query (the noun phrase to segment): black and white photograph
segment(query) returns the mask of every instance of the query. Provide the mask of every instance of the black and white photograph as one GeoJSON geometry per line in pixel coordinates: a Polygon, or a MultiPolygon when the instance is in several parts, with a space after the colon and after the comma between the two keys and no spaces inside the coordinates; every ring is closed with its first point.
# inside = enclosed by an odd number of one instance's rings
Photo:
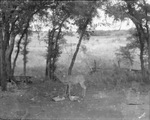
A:
{"type": "Polygon", "coordinates": [[[150,120],[150,0],[0,0],[0,120],[150,120]]]}

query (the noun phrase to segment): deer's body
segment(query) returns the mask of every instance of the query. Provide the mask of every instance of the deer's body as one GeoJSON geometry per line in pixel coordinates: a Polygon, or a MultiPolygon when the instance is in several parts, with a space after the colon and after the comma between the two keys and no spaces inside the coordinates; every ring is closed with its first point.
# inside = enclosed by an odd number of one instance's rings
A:
{"type": "Polygon", "coordinates": [[[64,84],[68,86],[68,92],[67,90],[65,91],[69,93],[68,94],[70,97],[71,87],[73,85],[81,84],[80,85],[83,90],[82,91],[82,96],[84,97],[86,93],[86,90],[85,79],[83,75],[66,75],[68,76],[64,76],[60,78],[59,76],[60,81],[64,83],[64,84]]]}

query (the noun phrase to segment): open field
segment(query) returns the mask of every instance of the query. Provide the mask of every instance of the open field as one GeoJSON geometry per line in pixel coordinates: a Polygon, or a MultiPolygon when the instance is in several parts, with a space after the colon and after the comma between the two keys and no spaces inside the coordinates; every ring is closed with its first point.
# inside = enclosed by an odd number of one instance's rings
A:
{"type": "MultiPolygon", "coordinates": [[[[92,67],[93,65],[94,60],[96,60],[97,64],[97,66],[102,68],[106,65],[111,66],[114,64],[117,64],[115,56],[115,53],[120,46],[124,46],[127,43],[126,38],[128,35],[129,34],[118,35],[115,30],[114,34],[112,33],[111,32],[111,36],[91,36],[90,40],[85,40],[83,41],[78,54],[74,68],[76,70],[77,69],[82,71],[78,71],[81,72],[85,73],[89,72],[89,67],[92,67]]],[[[37,68],[35,71],[37,71],[37,69],[39,69],[39,73],[41,70],[41,75],[43,76],[45,68],[46,60],[45,61],[46,49],[46,45],[44,41],[43,42],[44,37],[43,36],[47,33],[41,33],[40,36],[41,36],[39,41],[36,33],[34,33],[32,37],[31,36],[32,41],[29,45],[29,49],[30,51],[28,55],[28,61],[27,65],[29,69],[27,74],[32,75],[30,74],[34,75],[31,71],[32,68],[37,68]]],[[[65,38],[67,43],[61,46],[62,52],[61,56],[59,59],[58,63],[61,67],[62,65],[67,69],[69,66],[68,62],[69,63],[70,63],[76,47],[76,45],[78,41],[78,36],[77,35],[73,36],[66,36],[65,38]]],[[[22,55],[20,55],[17,61],[17,68],[20,70],[16,69],[16,74],[22,74],[20,69],[23,65],[22,60],[22,55]]],[[[138,64],[134,65],[139,68],[139,62],[136,63],[138,64]]]]}
{"type": "MultiPolygon", "coordinates": [[[[28,119],[37,120],[149,120],[149,106],[150,108],[149,89],[150,89],[149,84],[141,84],[140,87],[136,86],[137,91],[132,91],[132,81],[138,81],[140,78],[140,76],[134,76],[131,72],[119,69],[115,66],[116,62],[115,53],[117,49],[121,46],[123,46],[127,43],[126,38],[128,34],[123,34],[119,35],[115,30],[115,35],[112,32],[110,36],[93,36],[87,41],[83,41],[73,70],[73,74],[77,74],[79,73],[84,75],[86,80],[87,91],[86,95],[84,99],[80,99],[76,101],[71,101],[66,98],[62,100],[56,102],[53,98],[58,97],[63,98],[65,91],[65,85],[58,81],[55,82],[51,81],[43,81],[45,70],[45,64],[46,62],[44,57],[46,53],[46,45],[43,41],[39,42],[36,34],[33,34],[33,41],[30,43],[29,48],[30,51],[28,55],[27,71],[27,75],[31,75],[33,83],[31,84],[23,84],[19,86],[19,87],[4,93],[0,91],[0,120],[14,119],[15,120],[30,120],[28,119]],[[96,60],[96,64],[100,71],[98,71],[89,75],[90,69],[96,60]]],[[[67,43],[62,46],[62,54],[58,62],[58,67],[66,71],[68,67],[75,49],[78,40],[77,36],[72,37],[66,35],[67,43]]],[[[16,75],[20,75],[22,72],[22,57],[20,54],[17,64],[17,68],[15,72],[16,75]]],[[[72,95],[81,97],[81,89],[79,85],[73,87],[71,93],[72,95]]],[[[140,65],[138,63],[134,66],[138,69],[140,65]]]]}

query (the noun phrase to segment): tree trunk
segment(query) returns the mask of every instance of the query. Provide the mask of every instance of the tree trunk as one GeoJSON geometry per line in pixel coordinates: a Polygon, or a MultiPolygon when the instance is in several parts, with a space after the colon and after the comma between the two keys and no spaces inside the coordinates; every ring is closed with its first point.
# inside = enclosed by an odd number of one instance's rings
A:
{"type": "Polygon", "coordinates": [[[144,59],[144,39],[145,39],[143,34],[144,34],[141,27],[142,27],[140,24],[135,22],[134,24],[136,25],[136,29],[138,34],[138,38],[140,45],[140,60],[141,66],[142,78],[145,79],[145,72],[144,59]]]}
{"type": "Polygon", "coordinates": [[[150,40],[149,38],[148,50],[148,78],[150,81],[150,40]]]}
{"type": "Polygon", "coordinates": [[[149,28],[147,23],[146,27],[147,29],[146,42],[147,40],[148,52],[148,78],[150,81],[150,33],[149,28]]]}
{"type": "MultiPolygon", "coordinates": [[[[1,63],[2,63],[1,60],[2,53],[1,55],[2,51],[0,46],[0,87],[1,85],[1,79],[2,81],[1,70],[2,66],[1,63]]],[[[1,47],[1,42],[0,45],[1,47]]],[[[0,41],[1,41],[1,40],[0,39],[0,41]]]]}
{"type": "Polygon", "coordinates": [[[2,79],[2,43],[3,37],[2,33],[1,20],[0,22],[0,85],[1,87],[2,79]]]}
{"type": "Polygon", "coordinates": [[[144,50],[141,48],[140,52],[140,56],[141,68],[143,78],[145,78],[145,68],[144,63],[143,54],[144,50]]]}
{"type": "MultiPolygon", "coordinates": [[[[68,75],[71,75],[72,74],[72,70],[77,56],[79,50],[82,40],[83,37],[86,30],[87,26],[89,23],[91,19],[92,15],[93,12],[95,8],[93,6],[90,11],[89,15],[86,20],[84,24],[80,30],[82,31],[77,45],[76,49],[71,62],[68,70],[68,75]]],[[[80,26],[79,25],[79,27],[80,27],[80,26]]]]}
{"type": "Polygon", "coordinates": [[[26,31],[26,35],[24,43],[24,48],[23,53],[24,51],[23,56],[23,71],[25,77],[26,75],[26,71],[27,57],[27,52],[26,54],[27,50],[28,38],[28,33],[26,31]]]}
{"type": "Polygon", "coordinates": [[[142,35],[141,34],[143,33],[139,33],[140,35],[139,34],[140,47],[140,58],[141,66],[142,76],[145,80],[145,71],[144,60],[143,56],[144,58],[144,43],[142,35]]]}
{"type": "MultiPolygon", "coordinates": [[[[3,40],[3,35],[0,39],[1,39],[1,49],[2,47],[1,52],[1,85],[2,91],[6,91],[7,89],[6,84],[7,86],[7,77],[6,68],[5,55],[5,51],[4,47],[3,43],[4,45],[3,40]]],[[[1,31],[0,30],[0,32],[1,32],[1,31]]]]}
{"type": "Polygon", "coordinates": [[[10,40],[10,44],[7,49],[6,52],[6,66],[7,70],[8,78],[11,79],[10,77],[13,75],[12,72],[11,58],[14,47],[15,39],[16,35],[12,33],[10,40]]]}
{"type": "Polygon", "coordinates": [[[6,91],[7,89],[6,85],[7,87],[7,74],[6,67],[5,56],[5,52],[3,48],[2,49],[2,57],[1,61],[2,63],[1,70],[1,74],[2,78],[1,83],[2,91],[6,91]]]}
{"type": "Polygon", "coordinates": [[[17,51],[15,57],[13,61],[12,74],[13,75],[14,75],[15,67],[16,67],[16,63],[18,56],[20,52],[20,45],[21,41],[24,36],[24,35],[26,32],[29,26],[29,20],[28,23],[26,27],[23,31],[18,41],[17,46],[17,51]]]}
{"type": "Polygon", "coordinates": [[[52,77],[53,80],[55,75],[54,75],[56,68],[56,62],[58,57],[59,51],[59,46],[58,41],[60,38],[62,26],[64,22],[67,18],[66,16],[61,23],[59,27],[59,28],[55,41],[54,50],[53,50],[55,53],[53,56],[53,62],[52,60],[53,64],[52,75],[53,79],[52,77]],[[56,52],[56,51],[57,51],[58,52],[56,52]]]}
{"type": "Polygon", "coordinates": [[[45,74],[46,79],[48,76],[48,59],[46,59],[46,63],[45,74]]]}
{"type": "Polygon", "coordinates": [[[0,55],[2,55],[0,57],[1,61],[0,59],[1,63],[0,62],[1,66],[1,69],[0,67],[1,75],[1,87],[2,91],[6,91],[7,89],[7,76],[6,65],[6,61],[5,57],[6,49],[5,50],[6,46],[5,48],[4,44],[5,46],[4,41],[5,38],[3,33],[4,31],[3,30],[2,23],[0,23],[0,46],[1,44],[0,49],[1,47],[0,53],[1,51],[0,55]]]}
{"type": "Polygon", "coordinates": [[[70,65],[68,71],[68,75],[71,75],[72,74],[72,70],[77,56],[79,50],[82,40],[83,37],[87,27],[89,20],[88,18],[81,33],[78,43],[76,47],[75,53],[74,54],[70,65]]]}
{"type": "Polygon", "coordinates": [[[48,40],[48,52],[46,62],[46,66],[45,75],[46,75],[48,76],[44,76],[50,80],[52,77],[51,71],[52,59],[51,60],[52,56],[52,52],[53,48],[51,47],[53,47],[53,43],[55,32],[55,28],[53,28],[52,31],[49,31],[48,40]]]}
{"type": "MultiPolygon", "coordinates": [[[[150,80],[150,36],[149,23],[150,21],[149,16],[149,12],[148,7],[145,7],[144,10],[146,18],[145,21],[146,19],[145,25],[144,25],[146,28],[146,34],[144,34],[144,36],[146,39],[148,50],[148,80],[150,80]]],[[[146,0],[143,0],[144,6],[148,6],[146,4],[146,0]]]]}
{"type": "Polygon", "coordinates": [[[51,33],[49,29],[48,36],[48,52],[46,58],[46,64],[45,75],[47,76],[44,76],[48,79],[50,79],[50,75],[49,71],[51,71],[49,69],[50,65],[49,67],[50,57],[50,41],[52,32],[51,30],[51,33]]]}
{"type": "Polygon", "coordinates": [[[14,74],[16,65],[17,59],[19,55],[20,51],[20,44],[23,37],[21,38],[20,38],[17,44],[17,49],[15,57],[13,61],[12,74],[13,76],[14,74]]]}
{"type": "Polygon", "coordinates": [[[82,32],[80,36],[80,38],[77,45],[76,50],[74,54],[70,65],[68,71],[68,75],[71,75],[74,64],[79,50],[82,40],[83,36],[85,32],[86,28],[82,31],[82,32]]]}
{"type": "Polygon", "coordinates": [[[0,24],[0,85],[1,87],[2,75],[2,44],[1,46],[2,42],[2,38],[4,36],[2,36],[1,23],[0,24]]]}

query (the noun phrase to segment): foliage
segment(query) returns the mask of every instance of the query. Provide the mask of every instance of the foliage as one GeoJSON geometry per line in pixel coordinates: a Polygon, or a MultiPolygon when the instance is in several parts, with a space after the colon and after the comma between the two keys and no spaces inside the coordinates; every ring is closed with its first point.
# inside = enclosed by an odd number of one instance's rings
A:
{"type": "Polygon", "coordinates": [[[150,4],[146,3],[142,2],[144,1],[134,0],[129,0],[131,1],[125,0],[120,0],[122,1],[117,1],[113,3],[112,2],[108,2],[104,5],[106,5],[106,10],[105,8],[106,14],[107,14],[111,17],[112,15],[114,18],[114,20],[118,21],[122,20],[121,21],[125,20],[129,18],[130,19],[134,21],[132,22],[142,22],[140,21],[145,22],[143,21],[145,18],[150,20],[150,17],[149,17],[145,15],[145,10],[143,9],[147,9],[147,12],[149,12],[150,10],[149,8],[150,4]],[[133,14],[132,15],[128,12],[131,12],[131,10],[133,10],[133,14]]]}
{"type": "Polygon", "coordinates": [[[43,9],[47,9],[52,2],[53,1],[43,1],[45,0],[39,1],[26,0],[18,1],[7,1],[4,0],[0,1],[0,22],[1,26],[0,24],[1,43],[0,41],[2,47],[1,50],[1,54],[0,54],[2,57],[1,67],[2,67],[1,71],[2,75],[2,82],[1,80],[3,90],[6,90],[6,82],[9,76],[10,76],[15,72],[13,72],[15,67],[17,58],[19,54],[20,49],[20,45],[21,41],[24,36],[25,33],[30,25],[30,23],[33,17],[36,13],[39,13],[41,16],[43,13],[43,9]],[[15,38],[18,35],[20,35],[20,38],[17,46],[18,50],[15,57],[13,64],[13,69],[10,67],[12,67],[11,62],[12,64],[11,59],[12,53],[14,48],[15,38]]]}
{"type": "Polygon", "coordinates": [[[135,53],[134,49],[130,48],[130,44],[128,47],[128,45],[124,47],[120,47],[120,49],[119,49],[117,54],[116,52],[116,56],[121,59],[122,62],[124,60],[127,61],[129,60],[129,62],[131,65],[132,66],[133,65],[135,53]]]}
{"type": "Polygon", "coordinates": [[[120,47],[117,53],[116,52],[116,57],[117,57],[119,61],[120,59],[120,62],[125,60],[126,61],[130,60],[129,61],[131,65],[132,65],[134,61],[134,58],[136,54],[136,50],[139,49],[140,45],[137,39],[136,32],[135,31],[131,31],[131,35],[127,38],[128,44],[127,42],[126,46],[120,47]]]}
{"type": "Polygon", "coordinates": [[[46,59],[47,63],[46,68],[46,76],[50,78],[51,79],[53,79],[55,70],[57,66],[56,67],[56,63],[61,53],[60,46],[59,48],[62,38],[63,40],[63,36],[67,33],[63,32],[62,33],[62,29],[66,31],[67,29],[68,31],[68,28],[66,24],[67,23],[69,22],[67,20],[70,16],[70,12],[69,14],[66,8],[64,8],[65,3],[63,2],[59,2],[55,8],[50,11],[51,14],[46,18],[48,20],[49,18],[49,24],[50,22],[51,29],[49,30],[48,39],[45,39],[48,46],[46,59]]]}
{"type": "MultiPolygon", "coordinates": [[[[122,1],[117,1],[113,3],[110,3],[106,5],[106,13],[109,15],[114,17],[114,20],[118,21],[119,20],[124,21],[122,20],[130,19],[134,24],[136,29],[136,33],[134,35],[134,32],[132,37],[134,38],[136,37],[135,41],[127,45],[126,48],[132,49],[136,47],[140,48],[140,59],[142,72],[143,78],[145,77],[144,54],[145,54],[144,52],[148,51],[148,67],[149,79],[150,77],[150,36],[149,27],[150,15],[149,17],[150,9],[150,4],[146,2],[146,0],[141,1],[139,0],[130,0],[132,1],[124,0],[120,0],[122,1]]],[[[123,49],[121,50],[125,52],[125,49],[123,49]]]]}
{"type": "MultiPolygon", "coordinates": [[[[141,47],[140,42],[138,37],[138,33],[136,29],[128,31],[130,32],[130,36],[128,37],[127,38],[128,43],[129,42],[127,45],[130,49],[139,49],[139,51],[141,47]]],[[[147,49],[147,45],[145,42],[144,45],[145,43],[144,48],[144,55],[148,56],[146,55],[148,55],[147,52],[148,52],[147,49]]]]}

